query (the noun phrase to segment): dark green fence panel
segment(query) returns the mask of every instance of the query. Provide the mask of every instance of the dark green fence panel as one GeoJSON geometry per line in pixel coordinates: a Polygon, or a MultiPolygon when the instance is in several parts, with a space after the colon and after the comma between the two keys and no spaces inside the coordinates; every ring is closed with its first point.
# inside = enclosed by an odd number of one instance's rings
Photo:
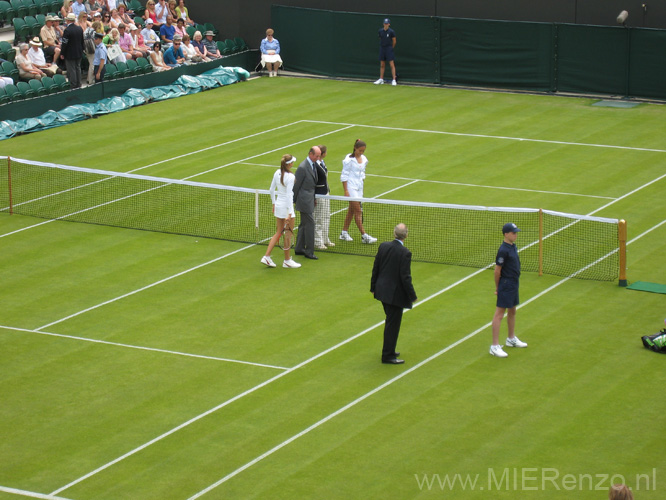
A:
{"type": "Polygon", "coordinates": [[[628,72],[628,29],[621,27],[605,27],[562,24],[557,26],[557,90],[564,92],[576,92],[627,95],[628,72]]]}
{"type": "Polygon", "coordinates": [[[508,22],[441,18],[441,83],[448,84],[484,86],[543,91],[554,91],[554,28],[552,24],[542,23],[508,22]]]}
{"type": "Polygon", "coordinates": [[[654,98],[664,98],[666,94],[666,30],[638,29],[630,28],[630,68],[629,95],[643,96],[654,98]]]}
{"type": "MultiPolygon", "coordinates": [[[[377,80],[379,73],[379,42],[378,33],[385,15],[338,12],[273,5],[271,11],[275,37],[280,41],[281,53],[285,69],[314,74],[377,80]]],[[[435,32],[436,18],[391,15],[391,26],[396,32],[397,45],[395,50],[397,71],[401,80],[425,82],[437,82],[438,74],[435,64],[438,45],[435,32]]],[[[390,79],[390,69],[386,69],[385,77],[390,79]]]]}

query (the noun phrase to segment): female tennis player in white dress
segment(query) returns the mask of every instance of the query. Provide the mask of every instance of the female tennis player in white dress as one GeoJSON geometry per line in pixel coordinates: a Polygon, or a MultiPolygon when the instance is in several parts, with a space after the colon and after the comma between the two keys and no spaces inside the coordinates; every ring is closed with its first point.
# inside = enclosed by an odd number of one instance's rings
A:
{"type": "Polygon", "coordinates": [[[296,268],[301,267],[301,264],[295,262],[290,256],[290,249],[293,238],[294,219],[295,215],[293,199],[293,189],[295,180],[295,176],[291,171],[292,167],[296,160],[294,156],[285,154],[282,158],[280,167],[273,176],[270,188],[270,194],[272,202],[272,209],[276,219],[276,232],[270,240],[266,253],[261,259],[261,263],[269,267],[277,267],[270,255],[274,247],[279,241],[284,232],[284,253],[285,259],[283,263],[283,267],[288,268],[296,268]]]}
{"type": "MultiPolygon", "coordinates": [[[[345,156],[342,162],[343,166],[341,175],[341,179],[345,196],[355,198],[363,198],[363,187],[365,176],[365,172],[368,161],[364,154],[366,147],[366,143],[358,138],[355,142],[352,154],[345,156]]],[[[343,229],[340,236],[340,240],[347,241],[353,241],[353,238],[349,235],[348,231],[352,218],[353,218],[362,235],[361,242],[367,244],[376,243],[377,239],[366,233],[363,226],[362,211],[361,201],[350,201],[348,211],[343,225],[343,229]]]]}

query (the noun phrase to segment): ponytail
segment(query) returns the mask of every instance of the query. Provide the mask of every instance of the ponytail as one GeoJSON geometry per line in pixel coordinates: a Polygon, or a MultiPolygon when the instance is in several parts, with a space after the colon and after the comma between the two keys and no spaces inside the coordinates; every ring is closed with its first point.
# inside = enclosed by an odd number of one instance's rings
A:
{"type": "Polygon", "coordinates": [[[282,158],[280,167],[281,177],[280,181],[283,186],[285,186],[284,181],[284,176],[285,172],[288,172],[287,165],[291,164],[296,161],[296,158],[289,154],[285,154],[282,158]]]}
{"type": "Polygon", "coordinates": [[[351,158],[355,157],[355,154],[356,150],[362,147],[366,147],[366,143],[360,139],[357,139],[354,144],[353,151],[349,156],[349,158],[351,158]]]}

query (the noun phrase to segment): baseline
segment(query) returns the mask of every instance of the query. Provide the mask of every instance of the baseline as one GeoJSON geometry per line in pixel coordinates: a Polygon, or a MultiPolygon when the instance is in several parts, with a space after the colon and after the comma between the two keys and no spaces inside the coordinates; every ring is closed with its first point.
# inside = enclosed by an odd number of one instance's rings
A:
{"type": "Polygon", "coordinates": [[[480,134],[462,133],[421,129],[417,129],[357,124],[352,124],[340,122],[334,122],[311,120],[301,120],[304,122],[317,123],[321,123],[333,125],[349,125],[358,127],[405,132],[415,132],[467,137],[530,142],[560,145],[577,146],[603,148],[650,152],[666,153],[665,149],[641,148],[625,146],[585,143],[526,138],[480,134]]]}

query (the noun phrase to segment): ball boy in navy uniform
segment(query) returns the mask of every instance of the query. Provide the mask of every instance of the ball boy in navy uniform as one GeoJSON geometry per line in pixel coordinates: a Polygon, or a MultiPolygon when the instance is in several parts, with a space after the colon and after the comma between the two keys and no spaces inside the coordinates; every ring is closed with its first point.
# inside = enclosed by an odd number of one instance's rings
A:
{"type": "Polygon", "coordinates": [[[506,223],[503,227],[504,240],[498,251],[495,263],[494,279],[496,287],[495,293],[497,297],[496,310],[492,322],[492,331],[493,343],[490,348],[490,354],[499,357],[508,357],[507,353],[503,351],[502,347],[499,343],[499,332],[501,323],[506,311],[507,315],[508,335],[506,347],[527,347],[527,344],[519,340],[515,335],[515,324],[516,308],[519,303],[519,291],[520,261],[515,243],[519,229],[514,223],[506,223]]]}
{"type": "Polygon", "coordinates": [[[392,85],[397,86],[396,77],[397,76],[394,60],[394,49],[397,40],[394,30],[390,28],[390,19],[386,18],[383,22],[383,28],[379,29],[380,49],[379,60],[380,58],[380,78],[373,83],[378,84],[383,84],[386,61],[389,61],[392,73],[392,85]]]}

